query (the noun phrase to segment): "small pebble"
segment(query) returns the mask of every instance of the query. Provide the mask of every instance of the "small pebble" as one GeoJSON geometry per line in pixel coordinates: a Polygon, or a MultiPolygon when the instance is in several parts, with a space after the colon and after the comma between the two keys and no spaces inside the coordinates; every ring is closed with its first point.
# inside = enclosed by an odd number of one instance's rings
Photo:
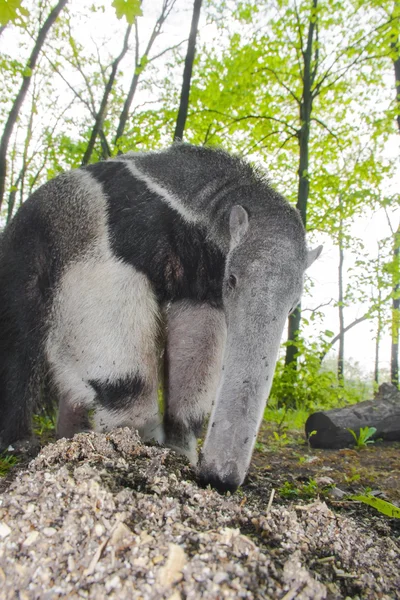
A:
{"type": "Polygon", "coordinates": [[[32,531],[28,536],[23,543],[24,546],[28,547],[36,543],[37,540],[39,536],[39,532],[37,531],[32,531]]]}
{"type": "Polygon", "coordinates": [[[5,523],[0,522],[0,538],[5,538],[10,535],[11,531],[11,528],[5,523]]]}

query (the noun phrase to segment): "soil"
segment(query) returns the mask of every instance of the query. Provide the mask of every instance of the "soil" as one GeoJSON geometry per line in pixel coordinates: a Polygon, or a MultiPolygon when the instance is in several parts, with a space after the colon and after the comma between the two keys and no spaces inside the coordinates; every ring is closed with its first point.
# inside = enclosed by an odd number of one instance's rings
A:
{"type": "Polygon", "coordinates": [[[260,432],[248,479],[255,485],[259,482],[267,482],[277,490],[287,482],[302,485],[311,478],[315,480],[322,479],[319,491],[333,484],[348,494],[361,494],[367,491],[380,496],[400,507],[400,442],[376,442],[358,450],[351,448],[336,450],[323,450],[309,448],[302,431],[292,431],[280,435],[281,441],[274,438],[275,427],[264,425],[260,432]],[[323,480],[328,478],[332,481],[324,484],[323,480]]]}
{"type": "Polygon", "coordinates": [[[371,493],[400,506],[400,444],[374,444],[360,451],[350,449],[335,451],[309,449],[300,431],[274,435],[276,428],[265,426],[261,431],[249,474],[244,484],[236,494],[224,497],[209,489],[198,488],[194,471],[183,458],[166,449],[144,446],[127,428],[108,435],[84,434],[46,446],[34,461],[29,462],[29,450],[22,453],[24,459],[3,482],[0,491],[0,599],[107,598],[156,600],[234,599],[238,598],[282,600],[400,599],[400,519],[386,517],[371,507],[348,499],[345,494],[371,493]]]}
{"type": "Polygon", "coordinates": [[[400,442],[377,442],[359,450],[348,448],[337,450],[323,450],[310,448],[305,439],[304,432],[294,430],[280,434],[281,441],[277,441],[274,435],[276,428],[265,424],[260,431],[250,470],[242,489],[252,502],[261,498],[266,499],[274,488],[274,503],[284,506],[291,506],[294,502],[309,501],[317,497],[322,498],[333,511],[350,516],[358,521],[363,527],[370,528],[381,536],[388,536],[400,543],[400,519],[387,517],[365,504],[348,499],[348,495],[358,495],[371,494],[400,508],[400,442]]]}

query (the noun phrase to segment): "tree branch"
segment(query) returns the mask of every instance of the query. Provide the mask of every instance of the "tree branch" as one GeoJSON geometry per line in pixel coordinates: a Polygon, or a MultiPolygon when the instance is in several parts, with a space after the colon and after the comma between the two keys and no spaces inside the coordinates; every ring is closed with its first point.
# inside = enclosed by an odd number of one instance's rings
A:
{"type": "Polygon", "coordinates": [[[336,140],[338,142],[340,141],[338,136],[322,121],[319,118],[315,117],[311,117],[311,120],[316,122],[325,129],[329,132],[329,134],[333,136],[336,140]]]}
{"type": "MultiPolygon", "coordinates": [[[[342,334],[344,334],[357,325],[362,322],[370,318],[370,313],[366,313],[366,314],[350,323],[350,324],[343,328],[342,334]]],[[[320,358],[320,362],[322,362],[326,355],[333,346],[340,338],[340,333],[335,336],[320,355],[319,360],[320,358]]]]}
{"type": "Polygon", "coordinates": [[[277,81],[292,97],[300,106],[301,102],[301,101],[291,89],[285,84],[283,82],[278,75],[275,70],[269,67],[260,67],[262,68],[256,70],[256,72],[265,71],[271,72],[275,77],[277,81]]]}
{"type": "MultiPolygon", "coordinates": [[[[297,135],[297,129],[292,125],[286,121],[273,116],[265,115],[250,114],[232,119],[229,123],[216,130],[215,133],[218,133],[223,130],[229,127],[233,124],[244,120],[251,119],[269,120],[280,123],[293,132],[293,135],[297,135]]],[[[204,108],[199,112],[207,112],[217,114],[227,118],[231,118],[229,114],[213,109],[204,108]]]]}
{"type": "MultiPolygon", "coordinates": [[[[114,83],[119,64],[122,59],[128,50],[128,42],[132,27],[131,25],[128,25],[125,35],[122,51],[112,64],[112,68],[109,79],[105,88],[102,100],[98,113],[97,113],[95,122],[87,148],[82,159],[82,165],[87,165],[89,162],[93,151],[97,136],[102,129],[102,125],[106,111],[109,97],[114,83]]],[[[103,152],[107,151],[108,143],[102,146],[103,152]]]]}
{"type": "Polygon", "coordinates": [[[260,150],[266,147],[259,144],[262,142],[266,139],[273,136],[273,135],[277,135],[281,133],[282,132],[278,129],[279,130],[274,130],[270,132],[264,136],[250,147],[249,149],[243,150],[242,154],[244,157],[247,156],[256,148],[260,150]]]}
{"type": "Polygon", "coordinates": [[[328,302],[319,304],[317,307],[313,308],[302,308],[302,312],[309,312],[313,313],[326,306],[330,306],[333,300],[333,298],[331,298],[328,302]]]}
{"type": "Polygon", "coordinates": [[[135,21],[135,52],[136,56],[134,73],[132,78],[131,83],[120,117],[114,141],[115,147],[118,143],[118,139],[122,137],[128,118],[129,112],[138,84],[140,76],[149,60],[149,55],[152,47],[157,37],[160,35],[163,24],[168,17],[175,4],[175,0],[164,0],[161,13],[156,22],[147,44],[145,51],[140,60],[139,59],[139,35],[138,28],[135,21]]]}
{"type": "Polygon", "coordinates": [[[58,4],[53,8],[47,18],[39,32],[31,54],[28,61],[20,89],[16,97],[6,122],[0,144],[0,209],[4,197],[7,169],[6,156],[11,135],[30,84],[32,72],[34,70],[43,45],[48,33],[66,4],[68,0],[59,0],[58,4]]]}

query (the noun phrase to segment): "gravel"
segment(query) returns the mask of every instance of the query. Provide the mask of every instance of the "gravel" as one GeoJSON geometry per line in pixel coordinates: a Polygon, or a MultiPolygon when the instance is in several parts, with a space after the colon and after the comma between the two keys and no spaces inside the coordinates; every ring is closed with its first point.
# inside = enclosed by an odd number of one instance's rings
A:
{"type": "Polygon", "coordinates": [[[293,505],[290,509],[274,505],[267,509],[269,497],[260,497],[258,506],[248,506],[242,493],[225,498],[212,490],[199,488],[189,465],[169,449],[142,445],[137,434],[126,428],[105,435],[93,433],[83,434],[48,445],[16,478],[0,496],[0,598],[21,600],[68,598],[119,599],[252,599],[311,600],[345,598],[400,599],[400,548],[397,542],[362,528],[350,518],[334,513],[321,501],[306,505],[293,505]]]}

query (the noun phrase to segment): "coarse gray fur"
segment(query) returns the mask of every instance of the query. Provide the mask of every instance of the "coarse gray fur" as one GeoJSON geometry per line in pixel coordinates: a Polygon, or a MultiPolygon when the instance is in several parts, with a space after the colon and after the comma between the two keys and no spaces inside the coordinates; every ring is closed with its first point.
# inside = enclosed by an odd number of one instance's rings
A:
{"type": "Polygon", "coordinates": [[[90,427],[103,431],[125,424],[139,430],[143,438],[164,442],[197,462],[196,438],[207,415],[211,415],[198,469],[201,480],[223,490],[235,490],[245,477],[273,377],[281,336],[287,316],[300,299],[304,272],[322,250],[307,251],[304,230],[299,214],[250,165],[219,150],[176,144],[164,151],[127,155],[63,175],[43,186],[28,200],[4,232],[0,249],[0,301],[0,324],[12,323],[10,336],[0,336],[0,446],[29,431],[29,415],[37,403],[40,375],[47,368],[59,400],[58,434],[68,436],[90,427]],[[164,346],[165,406],[164,424],[158,411],[159,362],[164,346]],[[20,357],[24,338],[26,359],[20,357]],[[12,283],[12,273],[17,273],[17,284],[12,283]],[[17,394],[24,397],[15,408],[17,394]],[[18,290],[26,291],[16,302],[18,290]]]}

